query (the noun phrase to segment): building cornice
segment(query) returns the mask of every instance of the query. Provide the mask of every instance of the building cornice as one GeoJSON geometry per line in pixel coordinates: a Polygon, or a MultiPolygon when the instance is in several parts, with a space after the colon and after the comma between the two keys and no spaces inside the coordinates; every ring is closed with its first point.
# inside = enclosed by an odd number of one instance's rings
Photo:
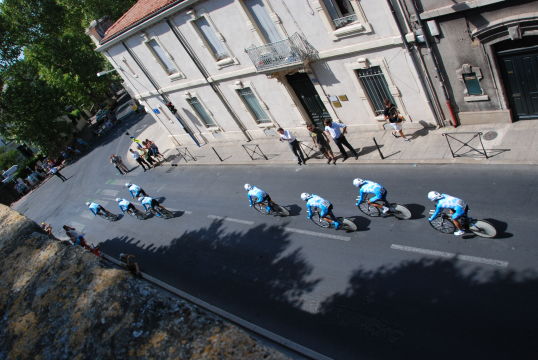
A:
{"type": "Polygon", "coordinates": [[[419,16],[423,20],[427,20],[447,15],[465,11],[481,7],[504,2],[507,2],[507,0],[472,0],[451,5],[435,9],[422,12],[419,16]]]}

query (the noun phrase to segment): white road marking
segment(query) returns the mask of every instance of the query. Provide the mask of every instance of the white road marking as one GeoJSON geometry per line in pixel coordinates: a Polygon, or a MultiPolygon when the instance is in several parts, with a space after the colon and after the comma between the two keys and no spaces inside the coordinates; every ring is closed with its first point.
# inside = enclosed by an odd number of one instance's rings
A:
{"type": "Polygon", "coordinates": [[[399,250],[409,252],[413,252],[421,254],[439,257],[448,258],[454,258],[458,260],[484,264],[501,267],[507,267],[509,263],[506,261],[485,258],[466,255],[457,254],[448,252],[426,249],[407,246],[402,245],[392,244],[391,249],[399,250]]]}
{"type": "Polygon", "coordinates": [[[285,231],[297,233],[319,237],[323,237],[333,239],[344,241],[350,241],[351,239],[350,237],[324,233],[305,230],[287,227],[283,228],[285,231]]]}
{"type": "Polygon", "coordinates": [[[167,185],[162,185],[156,190],[157,193],[161,193],[159,192],[167,185]]]}
{"type": "Polygon", "coordinates": [[[252,221],[243,220],[239,219],[232,218],[221,216],[213,215],[209,215],[206,217],[213,219],[221,220],[226,221],[238,223],[248,225],[254,225],[254,222],[252,221]]]}
{"type": "Polygon", "coordinates": [[[107,184],[112,185],[124,186],[124,185],[126,182],[124,180],[120,179],[112,179],[107,182],[107,184]]]}
{"type": "Polygon", "coordinates": [[[105,189],[101,190],[101,192],[102,195],[114,197],[117,196],[117,195],[119,191],[117,190],[108,189],[105,189]]]}

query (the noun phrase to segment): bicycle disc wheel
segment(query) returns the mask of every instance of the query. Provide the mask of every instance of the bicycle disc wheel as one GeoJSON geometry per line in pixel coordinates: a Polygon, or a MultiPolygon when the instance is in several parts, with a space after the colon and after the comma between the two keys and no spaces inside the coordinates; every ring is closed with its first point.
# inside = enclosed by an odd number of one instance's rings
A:
{"type": "Polygon", "coordinates": [[[381,210],[378,208],[374,206],[369,204],[365,201],[361,202],[363,203],[360,203],[358,207],[359,207],[360,211],[367,215],[371,217],[379,217],[381,214],[381,210]]]}
{"type": "Polygon", "coordinates": [[[316,213],[312,216],[311,220],[313,223],[320,227],[324,228],[328,228],[330,227],[330,223],[327,221],[321,218],[320,217],[318,213],[316,213]]]}
{"type": "Polygon", "coordinates": [[[357,225],[350,220],[345,218],[341,218],[343,219],[338,219],[341,220],[342,228],[343,229],[348,232],[356,231],[357,229],[357,225]]]}
{"type": "Polygon", "coordinates": [[[393,214],[396,218],[404,220],[406,220],[410,219],[412,215],[410,210],[406,207],[402,205],[398,204],[395,204],[391,205],[394,209],[393,214]]]}
{"type": "Polygon", "coordinates": [[[275,203],[274,205],[273,203],[273,210],[276,215],[283,216],[289,216],[289,211],[283,207],[275,203]]]}
{"type": "Polygon", "coordinates": [[[439,216],[429,222],[432,227],[438,231],[445,234],[449,234],[454,233],[455,229],[455,226],[449,218],[445,218],[444,216],[439,216]]]}
{"type": "Polygon", "coordinates": [[[480,237],[491,238],[495,237],[497,234],[496,228],[491,224],[488,222],[484,220],[477,220],[469,226],[469,230],[480,237]]]}
{"type": "Polygon", "coordinates": [[[266,208],[266,204],[264,203],[255,203],[253,206],[255,210],[256,210],[260,213],[264,215],[268,215],[271,214],[267,212],[266,208]]]}

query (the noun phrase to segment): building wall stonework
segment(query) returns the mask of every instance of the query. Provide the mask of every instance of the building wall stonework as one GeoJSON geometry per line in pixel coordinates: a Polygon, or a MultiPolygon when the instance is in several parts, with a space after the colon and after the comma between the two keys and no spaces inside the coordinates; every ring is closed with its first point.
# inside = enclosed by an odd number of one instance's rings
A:
{"type": "Polygon", "coordinates": [[[286,75],[299,71],[307,73],[321,101],[333,119],[361,130],[379,129],[384,118],[373,111],[368,92],[357,76],[356,69],[379,66],[382,70],[390,92],[400,109],[411,122],[424,121],[431,124],[436,121],[428,105],[417,70],[410,56],[387,3],[377,0],[350,0],[356,21],[336,28],[323,0],[287,1],[263,0],[263,5],[273,26],[284,40],[298,33],[316,53],[316,58],[291,67],[260,72],[244,49],[251,47],[257,47],[268,44],[242,0],[194,1],[192,6],[131,34],[121,43],[102,44],[100,48],[114,65],[141,102],[160,113],[151,113],[179,142],[188,143],[189,136],[164,104],[163,96],[172,102],[182,120],[200,141],[207,142],[244,140],[247,136],[253,139],[273,136],[276,127],[290,128],[302,132],[311,119],[286,79],[286,75]],[[268,122],[256,123],[252,113],[238,94],[240,89],[250,88],[268,118],[268,122]],[[192,96],[199,100],[218,126],[206,127],[188,101],[192,96]],[[216,57],[211,45],[201,36],[200,23],[210,26],[224,56],[216,57]],[[148,46],[148,40],[160,46],[169,66],[177,67],[177,73],[169,74],[158,57],[148,46]],[[339,96],[347,100],[333,102],[339,96]],[[149,73],[153,83],[146,78],[149,73]]]}

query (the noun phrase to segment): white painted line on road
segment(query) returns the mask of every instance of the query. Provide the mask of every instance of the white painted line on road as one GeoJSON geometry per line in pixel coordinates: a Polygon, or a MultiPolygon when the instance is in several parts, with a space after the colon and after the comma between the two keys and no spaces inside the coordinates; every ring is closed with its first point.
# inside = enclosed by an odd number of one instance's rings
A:
{"type": "Polygon", "coordinates": [[[120,179],[111,179],[106,182],[106,183],[110,185],[113,185],[124,186],[125,182],[124,180],[120,179]]]}
{"type": "Polygon", "coordinates": [[[206,217],[213,219],[221,220],[226,221],[238,223],[248,225],[254,225],[254,222],[252,221],[243,220],[239,219],[232,218],[221,216],[213,215],[209,215],[206,217]]]}
{"type": "Polygon", "coordinates": [[[327,238],[345,241],[350,241],[351,239],[350,237],[324,233],[305,230],[287,227],[286,227],[282,229],[289,232],[299,233],[301,234],[327,238]]]}
{"type": "Polygon", "coordinates": [[[501,267],[507,267],[509,263],[505,261],[472,256],[466,255],[457,254],[448,252],[426,249],[407,246],[402,245],[392,244],[391,249],[399,250],[409,252],[413,252],[421,254],[439,257],[448,258],[454,258],[458,260],[484,264],[501,267]]]}
{"type": "Polygon", "coordinates": [[[166,185],[162,185],[155,191],[158,193],[164,188],[165,188],[166,185]]]}
{"type": "Polygon", "coordinates": [[[106,196],[110,196],[115,197],[118,193],[120,191],[116,190],[108,189],[103,189],[102,191],[101,189],[101,194],[106,196]]]}

